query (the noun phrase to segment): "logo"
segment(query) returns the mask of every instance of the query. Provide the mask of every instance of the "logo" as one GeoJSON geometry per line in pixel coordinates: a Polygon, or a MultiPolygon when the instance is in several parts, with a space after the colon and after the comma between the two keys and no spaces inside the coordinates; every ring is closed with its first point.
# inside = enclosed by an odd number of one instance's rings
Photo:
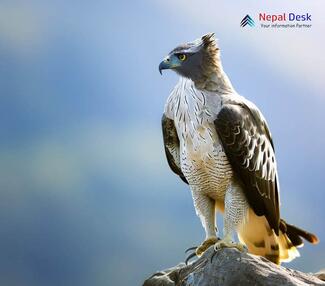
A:
{"type": "Polygon", "coordinates": [[[242,20],[240,24],[241,27],[246,27],[244,26],[249,25],[250,27],[254,27],[255,25],[255,23],[253,19],[247,14],[242,20]]]}
{"type": "Polygon", "coordinates": [[[300,13],[293,12],[287,13],[289,12],[284,12],[275,14],[271,14],[266,12],[260,12],[253,15],[254,18],[247,14],[240,22],[240,27],[245,27],[247,26],[252,27],[256,27],[256,29],[283,29],[283,28],[287,29],[296,28],[294,29],[307,28],[312,28],[312,14],[308,12],[303,13],[299,12],[300,13]]]}

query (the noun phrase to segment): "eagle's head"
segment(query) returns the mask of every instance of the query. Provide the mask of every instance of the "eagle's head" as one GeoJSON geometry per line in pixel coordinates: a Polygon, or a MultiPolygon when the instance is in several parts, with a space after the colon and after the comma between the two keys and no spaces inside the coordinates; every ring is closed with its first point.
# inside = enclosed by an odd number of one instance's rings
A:
{"type": "Polygon", "coordinates": [[[192,79],[195,82],[199,81],[203,81],[210,77],[214,73],[218,73],[220,66],[220,56],[219,49],[216,42],[215,38],[214,33],[209,33],[196,40],[195,41],[180,45],[171,51],[159,65],[159,70],[161,74],[163,69],[171,69],[175,71],[182,76],[192,79]]]}

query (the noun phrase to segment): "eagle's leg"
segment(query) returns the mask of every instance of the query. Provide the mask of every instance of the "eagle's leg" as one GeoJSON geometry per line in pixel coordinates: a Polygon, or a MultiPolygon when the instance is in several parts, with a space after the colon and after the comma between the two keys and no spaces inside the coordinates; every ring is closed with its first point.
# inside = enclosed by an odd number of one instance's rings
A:
{"type": "Polygon", "coordinates": [[[218,240],[216,233],[215,222],[215,201],[206,195],[198,191],[192,190],[192,194],[197,215],[199,216],[202,224],[205,230],[206,235],[206,239],[197,247],[195,252],[197,256],[202,255],[210,246],[215,244],[218,240]]]}
{"type": "Polygon", "coordinates": [[[224,238],[216,243],[213,249],[217,250],[221,248],[229,247],[236,248],[240,251],[243,251],[247,249],[245,245],[239,242],[233,242],[233,235],[242,225],[245,221],[248,213],[248,203],[239,184],[233,183],[228,187],[226,192],[225,199],[224,225],[224,238]]]}

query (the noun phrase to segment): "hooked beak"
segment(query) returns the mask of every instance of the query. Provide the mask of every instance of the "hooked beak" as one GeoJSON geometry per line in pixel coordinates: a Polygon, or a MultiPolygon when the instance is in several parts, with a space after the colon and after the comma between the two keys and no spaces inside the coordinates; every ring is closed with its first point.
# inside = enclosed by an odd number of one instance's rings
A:
{"type": "Polygon", "coordinates": [[[170,63],[170,59],[168,58],[164,59],[159,65],[159,71],[162,76],[162,70],[166,69],[170,69],[171,67],[170,63]]]}

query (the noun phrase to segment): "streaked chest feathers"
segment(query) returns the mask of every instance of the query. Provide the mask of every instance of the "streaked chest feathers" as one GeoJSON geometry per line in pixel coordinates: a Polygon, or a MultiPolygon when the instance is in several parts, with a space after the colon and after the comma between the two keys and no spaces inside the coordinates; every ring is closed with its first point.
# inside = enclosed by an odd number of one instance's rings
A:
{"type": "Polygon", "coordinates": [[[205,192],[223,195],[232,173],[228,160],[224,152],[216,131],[214,124],[217,115],[221,108],[222,100],[218,95],[208,92],[198,90],[187,81],[182,81],[175,89],[169,106],[171,107],[170,112],[172,113],[180,142],[180,161],[182,170],[185,176],[188,180],[192,188],[195,186],[205,192]]]}

